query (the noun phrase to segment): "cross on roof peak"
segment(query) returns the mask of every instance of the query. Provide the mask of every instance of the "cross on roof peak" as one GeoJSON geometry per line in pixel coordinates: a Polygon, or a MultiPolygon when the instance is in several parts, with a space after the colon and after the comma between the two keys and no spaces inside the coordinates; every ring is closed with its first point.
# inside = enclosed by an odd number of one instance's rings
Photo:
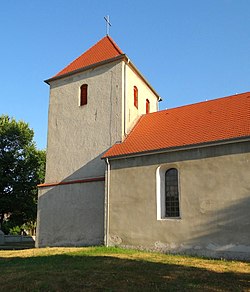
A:
{"type": "Polygon", "coordinates": [[[109,15],[105,16],[104,18],[106,22],[106,35],[109,35],[109,27],[111,27],[110,18],[109,20],[109,15]]]}

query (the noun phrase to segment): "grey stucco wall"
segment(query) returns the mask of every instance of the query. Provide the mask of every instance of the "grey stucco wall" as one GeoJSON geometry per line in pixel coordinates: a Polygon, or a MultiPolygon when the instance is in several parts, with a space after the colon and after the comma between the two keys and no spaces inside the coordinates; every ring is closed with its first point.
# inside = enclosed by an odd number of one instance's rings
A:
{"type": "Polygon", "coordinates": [[[46,183],[73,180],[86,177],[92,177],[104,175],[105,167],[105,163],[100,158],[102,154],[113,144],[122,139],[122,61],[111,63],[68,77],[51,82],[49,112],[46,175],[46,183]],[[80,90],[81,84],[88,84],[88,100],[87,105],[79,106],[80,90]]]}
{"type": "MultiPolygon", "coordinates": [[[[45,183],[73,182],[89,178],[104,177],[105,169],[105,162],[101,160],[101,156],[112,144],[122,139],[122,61],[107,64],[51,82],[50,87],[50,95],[47,150],[45,183]],[[88,100],[86,105],[80,107],[80,88],[82,84],[88,84],[88,100]]],[[[51,187],[40,187],[38,200],[37,233],[36,246],[58,246],[95,245],[103,243],[104,215],[104,182],[91,182],[86,183],[67,185],[59,185],[51,187]]]]}
{"type": "Polygon", "coordinates": [[[124,115],[126,112],[126,131],[128,132],[130,128],[138,119],[140,115],[145,113],[145,101],[147,97],[151,102],[151,112],[157,111],[157,97],[149,88],[141,78],[135,74],[131,68],[122,61],[109,63],[59,80],[52,81],[50,85],[50,96],[48,130],[46,174],[45,183],[73,180],[85,177],[98,176],[104,175],[105,169],[105,163],[100,159],[103,153],[110,147],[117,142],[122,141],[124,134],[124,115]],[[80,88],[82,84],[88,84],[88,100],[87,105],[79,106],[80,88]],[[135,84],[139,89],[139,106],[138,111],[134,106],[133,88],[135,84]],[[124,105],[124,94],[126,94],[126,105],[124,105]],[[126,72],[126,78],[124,75],[124,69],[126,72]]]}
{"type": "Polygon", "coordinates": [[[103,228],[104,216],[104,182],[89,182],[91,183],[73,184],[42,188],[39,190],[38,213],[37,221],[38,225],[37,229],[39,230],[36,237],[36,247],[53,246],[75,246],[98,245],[103,244],[104,232],[103,228]]]}
{"type": "Polygon", "coordinates": [[[110,188],[109,241],[110,245],[132,246],[177,253],[195,254],[216,257],[243,258],[250,258],[250,218],[249,214],[250,204],[250,142],[183,151],[116,160],[111,160],[110,188]],[[159,167],[166,169],[174,167],[178,169],[179,173],[180,207],[181,219],[167,219],[157,220],[157,173],[159,167]]]}

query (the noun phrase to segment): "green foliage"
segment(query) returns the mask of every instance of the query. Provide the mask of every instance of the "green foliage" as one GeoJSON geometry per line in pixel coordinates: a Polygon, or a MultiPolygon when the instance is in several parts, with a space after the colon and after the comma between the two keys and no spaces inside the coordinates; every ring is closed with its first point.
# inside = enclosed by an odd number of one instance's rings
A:
{"type": "Polygon", "coordinates": [[[28,124],[22,121],[18,121],[3,114],[0,118],[0,229],[4,220],[8,217],[8,221],[11,222],[12,227],[17,225],[21,226],[24,222],[34,221],[36,217],[37,191],[37,184],[41,183],[44,179],[45,167],[45,151],[37,150],[33,138],[34,134],[33,130],[29,128],[28,124]]]}
{"type": "Polygon", "coordinates": [[[5,220],[2,225],[2,228],[1,228],[4,233],[6,234],[10,234],[11,229],[15,227],[16,225],[14,221],[9,220],[5,220]]]}
{"type": "Polygon", "coordinates": [[[2,230],[5,234],[14,235],[31,235],[29,236],[35,235],[36,227],[36,221],[30,221],[23,224],[19,226],[16,226],[14,220],[8,220],[3,223],[2,230]]]}
{"type": "Polygon", "coordinates": [[[12,228],[10,228],[9,233],[11,235],[20,235],[22,230],[21,230],[20,226],[16,226],[12,228]]]}

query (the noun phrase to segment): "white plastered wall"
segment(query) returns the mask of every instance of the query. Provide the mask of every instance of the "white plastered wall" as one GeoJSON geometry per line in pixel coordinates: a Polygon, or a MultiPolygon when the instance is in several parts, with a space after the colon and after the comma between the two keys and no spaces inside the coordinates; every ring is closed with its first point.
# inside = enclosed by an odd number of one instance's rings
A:
{"type": "Polygon", "coordinates": [[[150,112],[156,112],[158,109],[158,96],[154,93],[143,79],[139,74],[132,66],[133,65],[128,64],[123,66],[127,66],[125,71],[126,77],[125,85],[126,99],[126,109],[125,113],[126,117],[125,122],[126,120],[126,133],[127,135],[137,121],[141,115],[146,114],[146,99],[150,100],[150,112]],[[134,105],[134,86],[136,86],[138,90],[138,110],[134,105]]]}

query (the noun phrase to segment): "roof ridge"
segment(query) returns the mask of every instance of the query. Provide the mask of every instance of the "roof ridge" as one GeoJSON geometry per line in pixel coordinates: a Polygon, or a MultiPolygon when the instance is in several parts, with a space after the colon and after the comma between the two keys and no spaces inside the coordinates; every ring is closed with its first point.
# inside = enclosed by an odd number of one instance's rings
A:
{"type": "Polygon", "coordinates": [[[79,56],[72,61],[65,67],[61,70],[55,75],[52,77],[56,77],[61,75],[61,71],[62,72],[64,71],[66,67],[68,67],[73,63],[81,58],[82,56],[83,55],[89,51],[95,46],[102,41],[105,37],[103,37],[103,38],[94,44],[88,49],[85,51],[79,56]]]}
{"type": "MultiPolygon", "coordinates": [[[[161,112],[173,110],[186,107],[190,107],[196,105],[205,103],[209,103],[217,101],[223,99],[223,100],[236,97],[237,96],[241,95],[248,94],[250,95],[250,92],[248,91],[246,92],[245,92],[237,94],[221,97],[216,98],[204,101],[201,101],[190,104],[183,105],[167,109],[158,111],[158,114],[160,112],[161,112]]],[[[153,112],[155,113],[151,113],[149,114],[153,114],[157,113],[157,112],[153,112]]]]}
{"type": "MultiPolygon", "coordinates": [[[[67,72],[67,68],[70,68],[75,66],[73,65],[81,61],[82,58],[87,56],[89,57],[90,52],[98,48],[104,44],[101,43],[105,43],[105,40],[108,41],[109,45],[112,46],[112,47],[116,53],[114,54],[122,55],[123,53],[121,49],[119,47],[110,36],[104,36],[104,37],[94,44],[71,62],[65,67],[61,70],[55,75],[51,78],[58,77],[65,74],[65,69],[67,72]]],[[[70,69],[71,73],[72,72],[75,71],[70,69]]]]}
{"type": "MultiPolygon", "coordinates": [[[[112,44],[119,54],[125,54],[123,52],[115,42],[109,35],[106,36],[112,44]]],[[[105,38],[104,36],[103,40],[105,38]]]]}

